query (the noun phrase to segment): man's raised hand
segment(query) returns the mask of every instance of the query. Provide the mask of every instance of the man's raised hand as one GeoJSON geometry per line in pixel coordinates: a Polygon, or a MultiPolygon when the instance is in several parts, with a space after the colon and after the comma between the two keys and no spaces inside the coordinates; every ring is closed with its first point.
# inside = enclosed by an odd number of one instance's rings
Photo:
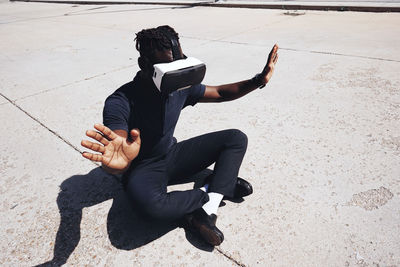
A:
{"type": "Polygon", "coordinates": [[[119,135],[105,126],[100,124],[95,124],[94,127],[97,131],[91,130],[86,131],[86,135],[98,141],[99,143],[92,142],[87,140],[82,140],[81,145],[100,154],[88,152],[82,153],[82,156],[93,161],[101,162],[106,171],[114,174],[121,173],[128,168],[132,160],[136,158],[139,153],[141,142],[139,129],[132,129],[130,132],[131,139],[119,135]]]}
{"type": "Polygon", "coordinates": [[[269,54],[268,59],[266,65],[263,70],[261,74],[263,75],[264,80],[265,84],[268,83],[272,76],[274,69],[276,62],[277,64],[278,56],[278,50],[279,48],[277,44],[275,44],[269,54]]]}

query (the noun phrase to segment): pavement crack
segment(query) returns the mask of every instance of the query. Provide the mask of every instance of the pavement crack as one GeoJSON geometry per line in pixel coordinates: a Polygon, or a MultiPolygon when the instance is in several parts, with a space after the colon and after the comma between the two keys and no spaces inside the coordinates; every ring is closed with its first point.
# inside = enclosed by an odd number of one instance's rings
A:
{"type": "MultiPolygon", "coordinates": [[[[9,21],[4,22],[0,22],[0,26],[1,25],[24,22],[36,20],[48,19],[59,18],[69,16],[90,15],[96,14],[113,13],[137,12],[144,11],[152,10],[165,9],[170,9],[179,8],[180,6],[173,5],[166,7],[156,7],[136,9],[122,10],[108,11],[86,12],[84,11],[89,11],[102,8],[109,7],[109,5],[108,5],[100,7],[88,9],[86,10],[77,11],[56,15],[39,17],[25,18],[17,19],[9,21]],[[81,13],[78,12],[83,12],[81,13]]],[[[18,0],[14,2],[26,2],[24,1],[18,1],[18,0]]]]}
{"type": "MultiPolygon", "coordinates": [[[[396,62],[400,63],[400,60],[392,59],[377,57],[358,55],[347,54],[334,52],[324,51],[311,50],[299,49],[291,48],[279,47],[280,50],[283,50],[297,52],[302,52],[329,55],[340,56],[358,58],[383,61],[392,62],[396,62]]],[[[266,45],[262,44],[254,44],[245,42],[233,41],[229,41],[218,39],[213,39],[201,38],[190,36],[180,36],[183,38],[206,41],[206,42],[199,45],[203,45],[208,43],[211,42],[230,43],[228,44],[246,45],[260,47],[266,47],[266,45]]]]}
{"type": "Polygon", "coordinates": [[[216,251],[223,255],[224,256],[231,261],[239,266],[244,267],[245,267],[247,266],[243,263],[237,260],[227,252],[223,251],[221,248],[217,247],[215,247],[216,251]]]}
{"type": "Polygon", "coordinates": [[[94,10],[106,8],[109,6],[100,6],[102,7],[97,7],[81,10],[79,10],[71,12],[65,13],[64,16],[66,16],[79,13],[82,12],[94,10]]]}
{"type": "Polygon", "coordinates": [[[44,90],[28,95],[15,99],[14,102],[18,101],[31,97],[39,95],[52,91],[66,87],[72,85],[82,82],[86,81],[102,76],[106,75],[110,73],[117,72],[121,70],[133,67],[137,65],[137,63],[135,64],[133,64],[126,66],[120,68],[114,69],[110,71],[98,74],[79,80],[78,80],[65,84],[52,88],[44,90]]]}
{"type": "Polygon", "coordinates": [[[394,62],[400,62],[400,60],[391,59],[376,57],[365,56],[359,55],[355,55],[347,54],[332,52],[321,51],[309,50],[296,49],[288,48],[284,48],[280,47],[279,49],[283,50],[299,52],[304,52],[320,54],[331,55],[340,56],[351,57],[368,59],[375,60],[387,61],[394,62]]]}
{"type": "Polygon", "coordinates": [[[101,14],[114,13],[119,13],[132,12],[145,11],[152,10],[167,9],[171,9],[178,8],[181,6],[170,6],[166,7],[162,7],[146,8],[136,9],[119,10],[101,11],[92,12],[80,13],[69,13],[63,14],[66,16],[85,15],[101,14]]]}
{"type": "Polygon", "coordinates": [[[15,107],[17,108],[40,125],[57,137],[65,143],[81,154],[83,152],[80,150],[74,145],[59,134],[55,131],[50,128],[43,123],[37,118],[35,117],[27,111],[25,110],[13,101],[3,94],[1,92],[0,95],[3,97],[10,103],[15,107]]]}

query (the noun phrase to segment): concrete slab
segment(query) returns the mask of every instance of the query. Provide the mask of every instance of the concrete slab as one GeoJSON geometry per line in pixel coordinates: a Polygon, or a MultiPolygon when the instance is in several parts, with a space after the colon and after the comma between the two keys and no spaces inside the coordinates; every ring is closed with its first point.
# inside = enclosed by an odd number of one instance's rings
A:
{"type": "Polygon", "coordinates": [[[0,96],[0,105],[8,103],[8,102],[4,97],[0,96]]]}
{"type": "Polygon", "coordinates": [[[73,149],[11,104],[0,105],[0,116],[2,123],[0,144],[2,148],[0,166],[1,179],[0,184],[1,191],[0,228],[2,233],[0,263],[3,266],[48,264],[59,265],[65,262],[69,265],[91,265],[124,266],[132,264],[138,266],[182,264],[193,261],[203,265],[213,262],[219,266],[235,266],[233,262],[216,251],[210,252],[199,250],[190,243],[200,246],[205,246],[198,239],[186,233],[174,224],[167,224],[146,220],[134,212],[116,179],[106,174],[93,164],[83,158],[73,149]]]}
{"type": "Polygon", "coordinates": [[[138,68],[135,67],[101,76],[71,85],[17,101],[16,103],[26,110],[36,118],[40,119],[46,125],[63,136],[76,147],[81,149],[80,142],[85,136],[85,130],[93,128],[94,123],[102,123],[102,111],[106,97],[116,90],[121,85],[132,80],[138,68]]]}
{"type": "MultiPolygon", "coordinates": [[[[64,137],[77,148],[81,149],[80,142],[85,136],[85,131],[92,128],[95,122],[102,122],[102,110],[106,97],[116,90],[122,85],[132,80],[139,68],[136,64],[135,66],[98,75],[98,76],[64,85],[49,90],[31,94],[17,100],[16,103],[33,116],[43,122],[49,127],[64,137]],[[73,130],[71,132],[71,125],[75,125],[73,130]]],[[[204,49],[195,49],[201,45],[202,41],[198,40],[183,38],[182,42],[184,47],[187,47],[187,51],[193,52],[195,56],[204,54],[204,49]]],[[[28,92],[32,92],[32,88],[27,88],[28,92]]],[[[132,48],[128,45],[127,49],[132,48]]],[[[119,62],[110,64],[118,64],[119,62]]]]}
{"type": "MultiPolygon", "coordinates": [[[[396,76],[396,62],[384,62],[372,68],[368,59],[354,59],[343,68],[338,67],[344,59],[340,56],[320,55],[303,52],[282,51],[275,77],[267,87],[235,102],[223,104],[200,104],[183,112],[175,135],[181,140],[206,132],[229,128],[240,128],[249,135],[249,149],[240,174],[254,183],[256,193],[241,204],[229,204],[221,209],[219,222],[227,238],[221,247],[222,251],[251,266],[269,264],[310,266],[323,261],[334,264],[339,261],[344,264],[357,262],[355,254],[369,262],[381,259],[380,263],[391,264],[398,261],[396,257],[391,260],[389,256],[398,249],[397,238],[392,238],[394,232],[385,230],[387,225],[395,229],[400,216],[396,209],[399,204],[400,189],[397,179],[399,171],[396,130],[400,125],[397,118],[399,95],[396,90],[400,82],[396,76]],[[385,187],[392,195],[387,204],[375,211],[364,210],[352,204],[353,194],[385,187]],[[378,244],[383,243],[378,247],[364,242],[354,245],[351,240],[359,236],[378,244]],[[368,227],[359,228],[359,219],[369,223],[380,219],[380,224],[370,223],[368,227]],[[240,231],[243,225],[249,226],[245,234],[240,231]],[[287,80],[289,76],[297,82],[289,85],[287,80]],[[250,250],[238,249],[246,247],[254,248],[250,250]],[[275,246],[284,243],[287,247],[275,246]],[[303,257],[306,250],[308,257],[303,257]]],[[[78,146],[86,127],[101,119],[102,100],[114,89],[98,91],[98,87],[109,88],[114,84],[121,83],[134,70],[126,70],[84,82],[73,89],[68,87],[16,102],[24,109],[31,110],[35,116],[78,146]],[[75,131],[67,131],[75,121],[81,122],[75,131]],[[66,94],[75,90],[83,93],[77,94],[66,94]],[[44,105],[50,102],[54,105],[44,105]]],[[[193,48],[193,53],[199,56],[203,52],[209,71],[205,82],[212,84],[217,81],[230,82],[223,73],[229,72],[231,77],[245,78],[246,69],[254,73],[255,67],[263,62],[255,56],[264,52],[262,47],[236,44],[227,45],[216,42],[193,48]],[[237,55],[242,64],[230,72],[229,66],[234,65],[232,54],[237,55]],[[210,49],[214,50],[216,56],[212,57],[210,49]]]]}
{"type": "Polygon", "coordinates": [[[96,31],[101,35],[96,37],[95,31],[90,27],[82,27],[78,29],[72,25],[42,22],[22,22],[15,25],[1,27],[0,31],[5,34],[12,32],[6,42],[2,42],[2,50],[7,59],[0,70],[2,81],[2,93],[13,100],[82,80],[98,75],[136,65],[136,58],[132,58],[134,50],[126,49],[122,52],[119,48],[132,46],[132,40],[119,32],[112,32],[102,29],[96,31]],[[64,31],[64,37],[55,41],[46,40],[43,35],[52,40],[58,39],[49,36],[51,34],[55,35],[60,31],[64,31]],[[96,45],[113,39],[118,40],[105,50],[103,46],[96,45]],[[37,31],[33,30],[29,38],[22,38],[23,32],[32,27],[37,31]],[[30,51],[31,46],[25,43],[40,43],[30,51]],[[110,64],[109,60],[114,57],[119,59],[110,64]],[[14,48],[5,48],[14,44],[14,48]],[[108,35],[105,39],[101,39],[108,35]]]}
{"type": "Polygon", "coordinates": [[[342,67],[338,67],[344,60],[340,57],[281,51],[279,65],[270,86],[236,102],[211,106],[202,105],[201,110],[190,114],[184,113],[181,122],[186,120],[189,124],[179,128],[179,133],[186,137],[196,134],[199,125],[206,125],[208,131],[224,128],[240,128],[249,135],[249,147],[240,174],[255,184],[255,194],[239,204],[229,204],[221,209],[219,222],[225,233],[226,241],[220,246],[238,260],[249,265],[297,266],[334,265],[347,265],[354,266],[362,262],[368,264],[397,265],[400,259],[396,255],[399,249],[398,238],[391,238],[400,234],[397,225],[400,220],[399,205],[399,149],[397,145],[397,129],[400,125],[398,118],[399,82],[395,75],[397,63],[390,62],[371,67],[371,61],[363,59],[353,59],[342,67]],[[359,197],[361,191],[365,203],[374,203],[372,210],[352,199],[359,197]],[[391,230],[385,230],[387,224],[391,230]]]}
{"type": "Polygon", "coordinates": [[[339,53],[347,55],[351,55],[380,58],[400,61],[400,54],[396,48],[400,45],[400,29],[394,25],[400,24],[400,16],[397,14],[374,14],[373,18],[370,13],[361,13],[356,15],[350,13],[301,11],[294,13],[281,12],[281,17],[291,17],[278,23],[274,23],[270,25],[266,23],[262,27],[223,39],[224,41],[256,44],[263,45],[270,43],[272,41],[279,43],[282,48],[296,49],[307,51],[315,51],[331,53],[339,53]]]}
{"type": "Polygon", "coordinates": [[[347,11],[366,12],[400,12],[400,4],[397,0],[381,2],[382,1],[356,1],[352,0],[334,1],[322,1],[318,0],[302,1],[267,1],[261,0],[249,1],[245,0],[231,1],[211,1],[213,2],[179,0],[175,1],[167,0],[146,0],[142,1],[122,0],[88,0],[84,1],[80,0],[12,0],[14,1],[44,3],[63,3],[70,4],[72,3],[79,4],[116,5],[146,5],[144,4],[160,5],[198,6],[232,8],[266,9],[297,10],[347,11]]]}
{"type": "MultiPolygon", "coordinates": [[[[1,210],[0,229],[5,237],[0,243],[0,265],[34,265],[52,260],[55,248],[55,258],[52,263],[59,264],[67,260],[67,265],[194,265],[230,266],[243,264],[250,266],[358,266],[369,265],[392,266],[400,265],[400,237],[399,129],[400,100],[396,38],[385,32],[378,44],[386,45],[392,61],[361,58],[371,50],[375,56],[386,57],[385,53],[376,48],[375,36],[353,32],[346,22],[357,24],[367,20],[358,13],[351,13],[321,16],[321,23],[330,27],[336,23],[341,30],[323,33],[323,29],[317,25],[315,35],[325,39],[312,47],[313,34],[300,38],[306,24],[312,32],[314,19],[286,16],[277,11],[261,12],[215,11],[205,8],[196,8],[187,13],[176,10],[154,10],[83,15],[76,24],[69,18],[62,16],[38,23],[40,29],[34,29],[26,22],[10,23],[4,31],[17,31],[2,49],[3,55],[10,55],[14,61],[6,61],[1,68],[1,92],[12,97],[17,105],[78,149],[85,130],[101,119],[101,110],[105,97],[133,76],[137,69],[136,65],[125,65],[125,61],[132,53],[132,61],[137,61],[131,40],[114,40],[135,33],[128,30],[134,12],[134,27],[162,22],[162,18],[170,17],[169,22],[185,22],[176,28],[182,33],[186,53],[205,60],[208,70],[205,83],[216,84],[249,78],[261,69],[272,43],[291,46],[280,51],[280,59],[272,81],[266,87],[234,102],[215,104],[201,104],[183,111],[176,133],[179,140],[215,130],[238,127],[249,136],[248,151],[239,174],[253,183],[256,192],[241,203],[228,202],[219,211],[218,225],[225,234],[226,241],[211,253],[195,238],[174,225],[162,225],[144,220],[132,211],[117,182],[80,156],[78,152],[9,103],[0,104],[1,138],[1,210]],[[72,49],[98,46],[92,52],[85,49],[76,56],[53,51],[63,43],[71,45],[72,49]],[[90,60],[99,53],[111,53],[109,40],[115,41],[119,51],[110,57],[99,55],[100,61],[90,60]],[[352,39],[343,43],[327,42],[343,32],[352,39]],[[35,33],[27,39],[35,51],[24,51],[28,47],[18,36],[28,35],[31,30],[35,33]],[[206,22],[209,32],[202,28],[198,18],[207,17],[210,12],[210,22],[206,22]],[[280,27],[287,32],[276,35],[266,35],[265,25],[275,34],[280,27]],[[355,55],[343,56],[328,53],[341,53],[347,47],[355,55]],[[264,14],[272,21],[260,26],[259,20],[264,14]],[[46,21],[51,33],[59,38],[46,38],[46,21]],[[56,24],[70,33],[66,36],[56,29],[56,24]],[[354,52],[359,40],[363,46],[359,54],[354,52]],[[98,76],[84,80],[90,72],[98,76]],[[252,29],[254,33],[247,35],[241,32],[252,29]],[[155,19],[143,21],[150,13],[155,19]],[[221,28],[210,26],[217,25],[219,15],[221,28]],[[99,61],[106,62],[105,66],[97,66],[99,61]],[[53,70],[51,66],[58,66],[60,71],[53,70]]],[[[397,22],[397,17],[368,14],[371,21],[376,21],[375,31],[397,22]]],[[[42,16],[59,14],[44,7],[42,16]]],[[[35,18],[34,12],[23,14],[20,18],[35,18]]],[[[36,5],[18,3],[26,9],[36,5]]],[[[117,8],[105,11],[122,11],[117,8]]]]}
{"type": "Polygon", "coordinates": [[[262,21],[266,23],[275,23],[288,18],[281,16],[282,11],[217,8],[176,6],[146,5],[85,5],[83,6],[71,7],[69,11],[65,10],[63,15],[54,15],[44,19],[55,22],[105,28],[110,29],[127,31],[130,35],[142,29],[165,24],[171,25],[179,31],[181,37],[195,38],[200,39],[219,39],[240,33],[248,31],[255,28],[254,21],[262,21]],[[239,18],[247,18],[251,16],[253,19],[247,19],[232,27],[232,22],[239,18]],[[87,19],[96,15],[96,20],[87,19]],[[206,13],[207,19],[203,19],[206,13]]]}
{"type": "MultiPolygon", "coordinates": [[[[35,7],[40,15],[36,16],[30,15],[29,21],[12,22],[4,25],[0,29],[0,33],[9,37],[0,46],[5,64],[0,70],[3,88],[2,92],[10,99],[14,100],[86,79],[112,71],[136,65],[137,55],[133,43],[134,33],[143,28],[168,23],[172,25],[182,25],[176,28],[181,32],[183,44],[185,49],[208,41],[238,34],[254,28],[254,23],[243,23],[238,27],[231,27],[231,20],[238,16],[238,11],[234,10],[226,15],[215,31],[209,29],[224,12],[218,8],[207,13],[211,19],[204,26],[204,8],[197,8],[188,10],[178,9],[139,8],[109,7],[99,10],[77,12],[73,7],[66,8],[52,9],[35,7]],[[182,18],[195,21],[194,25],[187,26],[189,21],[182,23],[182,18]],[[148,22],[147,17],[155,17],[154,21],[148,22]],[[23,34],[28,28],[30,33],[27,37],[23,34]],[[115,16],[115,14],[129,14],[128,16],[115,16]],[[63,32],[63,35],[53,38],[59,32],[63,32]],[[96,16],[96,20],[90,20],[91,16],[96,16]],[[140,21],[133,27],[133,21],[140,21]],[[112,44],[108,43],[111,40],[115,40],[112,44]],[[65,17],[62,13],[71,15],[65,17]],[[129,15],[133,12],[133,17],[129,15]]],[[[256,11],[252,13],[256,19],[264,16],[264,12],[256,11]]],[[[276,21],[275,12],[270,12],[270,21],[276,21]]],[[[25,16],[26,11],[22,11],[19,16],[25,16]]],[[[249,9],[243,15],[248,16],[249,9]]]]}
{"type": "MultiPolygon", "coordinates": [[[[139,68],[136,66],[109,73],[83,81],[71,84],[52,90],[20,99],[15,102],[33,116],[58,133],[63,136],[77,148],[81,149],[80,142],[85,136],[86,129],[91,129],[96,122],[102,122],[102,110],[106,97],[116,90],[121,85],[132,80],[139,68]],[[71,125],[75,125],[73,130],[71,130],[71,125]]],[[[208,70],[204,82],[212,85],[220,83],[226,83],[248,78],[255,73],[261,70],[264,64],[268,51],[262,47],[237,44],[232,44],[228,46],[223,43],[217,42],[202,44],[202,40],[195,40],[184,38],[183,41],[186,53],[201,59],[206,62],[208,70]],[[226,66],[233,66],[237,61],[246,62],[237,67],[232,69],[226,66]],[[264,58],[259,57],[260,54],[265,54],[264,58]],[[230,75],[225,75],[228,70],[230,75]],[[238,55],[237,58],[231,56],[238,55]]],[[[187,108],[184,112],[190,112],[191,108],[187,108]]]]}

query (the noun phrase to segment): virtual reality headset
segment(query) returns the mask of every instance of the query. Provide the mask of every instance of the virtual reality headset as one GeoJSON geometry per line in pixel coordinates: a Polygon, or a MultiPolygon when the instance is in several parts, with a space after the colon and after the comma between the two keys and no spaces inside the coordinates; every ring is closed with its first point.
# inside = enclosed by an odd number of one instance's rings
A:
{"type": "Polygon", "coordinates": [[[174,91],[184,89],[196,84],[201,83],[205,75],[206,67],[204,63],[197,59],[192,57],[187,57],[181,54],[181,52],[177,38],[166,30],[162,32],[170,39],[173,57],[173,61],[168,63],[153,64],[154,71],[152,77],[154,83],[160,92],[164,94],[169,94],[174,91]]]}
{"type": "Polygon", "coordinates": [[[168,63],[162,63],[154,65],[153,81],[157,88],[163,93],[169,94],[174,91],[184,89],[189,87],[193,85],[201,83],[205,75],[206,67],[204,63],[197,59],[192,57],[187,57],[189,58],[181,59],[168,63]]]}

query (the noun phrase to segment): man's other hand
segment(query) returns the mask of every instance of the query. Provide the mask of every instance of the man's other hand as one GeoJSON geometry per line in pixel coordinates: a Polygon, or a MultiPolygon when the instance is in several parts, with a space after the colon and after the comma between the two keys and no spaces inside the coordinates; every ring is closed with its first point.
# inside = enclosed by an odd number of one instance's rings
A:
{"type": "Polygon", "coordinates": [[[130,140],[126,137],[117,134],[104,125],[99,124],[95,124],[94,127],[97,131],[91,130],[86,131],[86,135],[94,139],[100,143],[97,143],[86,140],[81,140],[81,145],[93,151],[101,153],[97,154],[86,152],[82,153],[82,156],[93,161],[101,162],[104,169],[108,172],[114,174],[118,174],[123,172],[129,167],[132,160],[136,158],[139,153],[141,142],[139,129],[132,129],[130,132],[131,139],[130,140]]]}
{"type": "Polygon", "coordinates": [[[264,76],[264,80],[265,84],[268,83],[272,76],[274,71],[275,64],[277,63],[278,57],[278,48],[279,48],[277,44],[275,44],[269,54],[268,59],[266,65],[263,70],[261,74],[264,76]]]}

